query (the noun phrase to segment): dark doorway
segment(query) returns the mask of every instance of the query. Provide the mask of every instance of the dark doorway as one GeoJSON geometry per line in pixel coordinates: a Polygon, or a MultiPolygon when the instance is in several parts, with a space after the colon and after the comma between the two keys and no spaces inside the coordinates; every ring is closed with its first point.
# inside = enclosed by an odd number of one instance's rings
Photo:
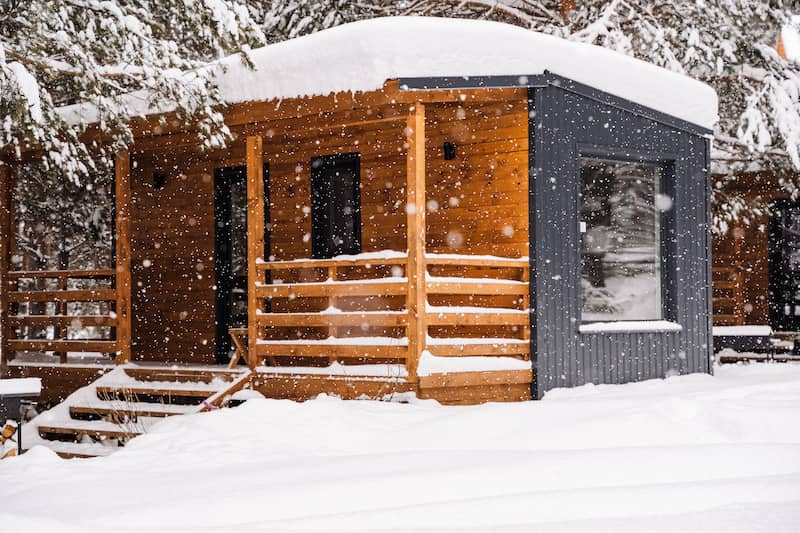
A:
{"type": "Polygon", "coordinates": [[[780,200],[773,203],[770,208],[771,212],[769,228],[769,301],[770,325],[774,330],[789,331],[800,331],[800,204],[787,200],[780,200]]]}
{"type": "Polygon", "coordinates": [[[361,250],[360,156],[361,155],[357,153],[331,155],[314,158],[311,162],[312,251],[312,258],[328,258],[344,254],[358,254],[361,250]]]}
{"type": "MultiPolygon", "coordinates": [[[[217,364],[228,364],[233,352],[233,345],[227,330],[237,327],[247,327],[247,183],[245,166],[219,168],[215,170],[214,181],[215,249],[215,258],[216,291],[215,295],[216,315],[215,356],[217,364]]],[[[269,250],[269,211],[268,166],[264,165],[263,173],[264,185],[265,235],[265,250],[269,250]]]]}

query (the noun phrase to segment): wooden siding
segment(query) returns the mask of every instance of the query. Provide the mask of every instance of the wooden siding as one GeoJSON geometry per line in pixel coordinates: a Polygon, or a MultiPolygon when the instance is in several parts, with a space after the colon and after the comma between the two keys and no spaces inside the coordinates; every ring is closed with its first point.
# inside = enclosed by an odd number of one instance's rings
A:
{"type": "Polygon", "coordinates": [[[177,152],[172,156],[161,153],[139,153],[134,156],[131,182],[132,198],[131,246],[132,252],[132,360],[149,361],[163,361],[212,364],[214,360],[215,303],[214,298],[214,254],[213,167],[193,153],[177,152]],[[153,173],[157,171],[164,173],[166,180],[162,190],[152,187],[153,173]]]}
{"type": "MultiPolygon", "coordinates": [[[[724,235],[714,235],[712,257],[714,267],[737,267],[741,279],[742,289],[733,305],[741,311],[741,320],[744,324],[759,325],[769,324],[769,215],[750,216],[750,224],[733,224],[724,235]]],[[[773,200],[788,197],[788,193],[784,192],[774,175],[767,173],[750,173],[739,176],[730,189],[731,194],[745,198],[751,204],[756,202],[766,204],[773,200]]],[[[715,323],[728,323],[732,309],[719,306],[715,310],[715,323]]],[[[733,296],[725,292],[724,296],[733,296]]]]}
{"type": "MultiPolygon", "coordinates": [[[[263,158],[270,171],[270,259],[285,260],[311,256],[310,165],[312,158],[329,154],[359,152],[361,157],[362,251],[406,250],[406,129],[407,103],[397,103],[396,94],[377,92],[329,103],[326,98],[284,101],[277,112],[274,103],[256,103],[225,113],[236,137],[228,149],[199,153],[192,136],[180,131],[137,140],[133,155],[132,192],[133,360],[214,363],[214,262],[213,169],[245,164],[244,135],[263,137],[263,158]],[[153,172],[162,172],[167,179],[163,189],[152,188],[153,172]]],[[[428,252],[527,256],[528,240],[527,213],[527,104],[525,91],[511,89],[473,92],[482,97],[460,102],[457,94],[447,96],[456,102],[432,102],[426,105],[427,244],[428,252]],[[452,140],[458,149],[455,160],[443,160],[443,142],[452,140]]],[[[355,310],[401,309],[405,297],[389,295],[357,300],[339,298],[337,305],[355,310]]],[[[435,304],[490,305],[515,301],[516,296],[482,297],[441,297],[435,304]]],[[[275,302],[281,311],[314,312],[329,306],[327,298],[275,302]]],[[[498,328],[441,327],[436,331],[471,335],[494,333],[498,328]]],[[[397,333],[390,327],[379,327],[367,332],[376,335],[397,333]]],[[[482,277],[481,268],[469,268],[462,274],[482,277]]],[[[338,332],[345,337],[356,330],[343,325],[338,332]]],[[[339,276],[358,278],[358,271],[342,271],[339,276]]]]}

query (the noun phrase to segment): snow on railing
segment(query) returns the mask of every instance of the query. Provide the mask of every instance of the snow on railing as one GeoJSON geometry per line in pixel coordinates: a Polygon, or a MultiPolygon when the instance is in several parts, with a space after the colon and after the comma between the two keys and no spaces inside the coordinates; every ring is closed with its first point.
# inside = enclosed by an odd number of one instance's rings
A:
{"type": "Polygon", "coordinates": [[[472,356],[529,358],[529,261],[527,257],[511,258],[499,256],[425,253],[426,274],[424,288],[426,306],[415,317],[406,306],[410,280],[406,276],[409,258],[406,252],[385,250],[323,259],[310,258],[257,262],[258,279],[256,286],[258,298],[271,302],[267,311],[258,311],[255,316],[260,330],[255,349],[257,359],[267,358],[273,362],[282,357],[315,357],[332,362],[338,360],[359,363],[400,359],[410,363],[409,338],[416,320],[423,320],[425,336],[420,345],[434,357],[472,356]]]}

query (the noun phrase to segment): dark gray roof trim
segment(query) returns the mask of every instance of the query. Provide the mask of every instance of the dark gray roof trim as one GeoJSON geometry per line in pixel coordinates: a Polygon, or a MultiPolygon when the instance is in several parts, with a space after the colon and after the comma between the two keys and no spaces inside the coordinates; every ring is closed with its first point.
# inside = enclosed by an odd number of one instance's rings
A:
{"type": "Polygon", "coordinates": [[[405,91],[426,90],[476,89],[554,86],[616,108],[651,119],[677,129],[701,136],[711,135],[713,131],[676,117],[575,81],[568,78],[546,71],[542,74],[526,75],[479,76],[436,77],[400,78],[398,82],[400,89],[405,91]]]}

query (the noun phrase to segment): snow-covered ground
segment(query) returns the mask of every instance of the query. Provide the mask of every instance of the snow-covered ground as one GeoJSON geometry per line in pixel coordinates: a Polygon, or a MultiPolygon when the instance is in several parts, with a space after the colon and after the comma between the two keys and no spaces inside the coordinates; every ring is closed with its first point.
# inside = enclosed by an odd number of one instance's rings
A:
{"type": "Polygon", "coordinates": [[[322,398],[302,404],[273,400],[251,400],[239,408],[167,419],[115,455],[97,459],[64,461],[42,448],[0,463],[0,530],[18,533],[50,531],[179,532],[378,531],[697,532],[800,532],[800,365],[786,364],[717,367],[715,376],[693,375],[622,386],[592,386],[551,392],[543,402],[444,408],[427,401],[404,404],[322,398]]]}

